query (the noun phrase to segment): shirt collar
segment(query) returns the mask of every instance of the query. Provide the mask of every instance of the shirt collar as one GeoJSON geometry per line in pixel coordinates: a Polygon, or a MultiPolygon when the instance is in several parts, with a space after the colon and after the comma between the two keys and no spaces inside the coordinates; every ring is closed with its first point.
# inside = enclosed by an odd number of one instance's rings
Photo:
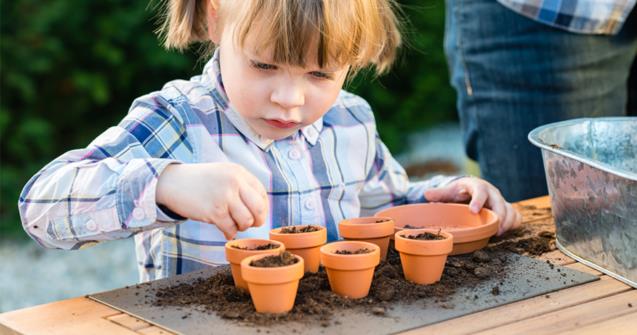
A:
{"type": "MultiPolygon", "coordinates": [[[[213,88],[211,92],[214,100],[222,109],[225,115],[234,126],[240,132],[256,145],[263,151],[268,151],[274,141],[258,134],[249,126],[245,120],[230,104],[227,96],[225,90],[221,76],[219,58],[219,49],[216,49],[211,60],[206,65],[203,72],[211,79],[213,88]]],[[[314,146],[318,140],[321,131],[323,127],[323,116],[313,123],[300,129],[299,131],[310,145],[314,146]]]]}

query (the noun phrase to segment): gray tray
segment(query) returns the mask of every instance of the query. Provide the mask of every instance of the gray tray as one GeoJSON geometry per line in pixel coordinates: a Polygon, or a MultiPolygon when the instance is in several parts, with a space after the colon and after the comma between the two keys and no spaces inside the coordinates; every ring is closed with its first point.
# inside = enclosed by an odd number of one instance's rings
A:
{"type": "Polygon", "coordinates": [[[322,326],[319,322],[289,322],[272,326],[253,326],[223,319],[213,313],[209,314],[196,309],[172,306],[157,307],[149,303],[158,289],[174,285],[178,282],[187,283],[225,269],[225,267],[212,268],[187,274],[93,295],[90,298],[177,333],[186,334],[360,334],[370,335],[394,333],[415,328],[535,296],[542,295],[559,289],[597,280],[595,276],[511,253],[505,253],[507,259],[502,263],[507,277],[487,280],[474,287],[461,287],[444,304],[436,303],[433,298],[418,300],[412,303],[394,303],[384,316],[375,316],[369,311],[358,309],[345,309],[336,313],[327,327],[322,326]],[[499,289],[499,294],[495,295],[491,292],[496,285],[499,289]]]}
{"type": "Polygon", "coordinates": [[[637,288],[637,117],[614,117],[577,119],[549,124],[535,129],[529,133],[529,140],[535,145],[541,148],[556,227],[557,247],[569,256],[583,263],[637,288]]]}

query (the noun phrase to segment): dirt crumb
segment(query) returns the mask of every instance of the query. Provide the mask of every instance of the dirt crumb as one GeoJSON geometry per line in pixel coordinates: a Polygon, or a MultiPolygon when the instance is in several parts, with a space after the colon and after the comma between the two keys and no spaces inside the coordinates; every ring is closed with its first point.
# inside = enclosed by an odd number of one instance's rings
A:
{"type": "Polygon", "coordinates": [[[372,311],[372,314],[379,316],[384,316],[386,312],[385,308],[383,307],[373,307],[371,311],[372,311]]]}

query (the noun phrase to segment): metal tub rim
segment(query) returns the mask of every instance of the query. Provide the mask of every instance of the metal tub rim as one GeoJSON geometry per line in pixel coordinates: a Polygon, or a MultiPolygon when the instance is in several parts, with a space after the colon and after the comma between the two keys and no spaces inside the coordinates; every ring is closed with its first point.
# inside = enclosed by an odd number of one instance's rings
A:
{"type": "Polygon", "coordinates": [[[637,173],[620,169],[599,161],[593,160],[588,157],[566,150],[555,148],[548,144],[545,144],[540,137],[541,134],[548,129],[551,129],[573,125],[587,122],[589,127],[593,122],[606,121],[617,122],[629,120],[633,120],[637,122],[637,117],[601,117],[599,118],[580,118],[546,124],[533,129],[528,135],[528,140],[534,145],[544,150],[547,150],[556,154],[576,160],[601,170],[630,180],[637,181],[637,173]]]}

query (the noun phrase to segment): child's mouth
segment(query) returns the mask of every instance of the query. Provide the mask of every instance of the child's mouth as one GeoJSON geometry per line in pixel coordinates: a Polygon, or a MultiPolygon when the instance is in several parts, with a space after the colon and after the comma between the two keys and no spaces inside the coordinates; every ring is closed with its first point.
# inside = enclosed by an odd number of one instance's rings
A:
{"type": "Polygon", "coordinates": [[[286,129],[293,128],[298,126],[298,123],[294,122],[289,122],[273,119],[265,119],[265,122],[272,126],[277,128],[286,129]]]}

